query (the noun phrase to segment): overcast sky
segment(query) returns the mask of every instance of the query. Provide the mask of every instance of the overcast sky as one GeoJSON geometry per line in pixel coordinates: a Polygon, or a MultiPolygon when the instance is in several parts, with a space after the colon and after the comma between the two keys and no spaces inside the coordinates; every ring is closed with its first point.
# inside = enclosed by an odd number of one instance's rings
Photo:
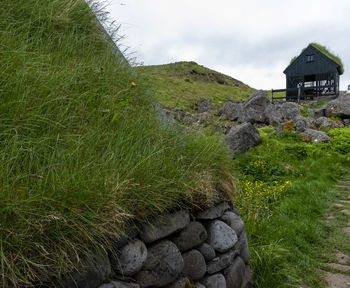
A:
{"type": "Polygon", "coordinates": [[[200,64],[231,76],[255,88],[268,89],[285,88],[285,78],[283,71],[288,65],[291,58],[296,55],[311,42],[317,42],[327,47],[333,52],[341,57],[346,71],[341,77],[341,89],[345,90],[350,81],[350,0],[344,0],[188,0],[110,0],[107,9],[114,20],[121,25],[121,32],[126,38],[121,42],[125,46],[130,46],[129,51],[134,51],[138,61],[148,65],[164,64],[179,61],[194,61],[200,64]]]}

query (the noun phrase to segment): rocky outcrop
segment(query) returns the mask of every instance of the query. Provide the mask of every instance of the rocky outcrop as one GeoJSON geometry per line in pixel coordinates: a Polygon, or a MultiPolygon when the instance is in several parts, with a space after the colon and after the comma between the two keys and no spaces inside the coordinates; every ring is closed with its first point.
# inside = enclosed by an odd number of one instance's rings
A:
{"type": "Polygon", "coordinates": [[[217,116],[220,116],[223,120],[238,121],[238,119],[242,119],[243,117],[243,105],[241,102],[233,101],[229,100],[231,101],[226,102],[217,112],[217,116]]]}
{"type": "Polygon", "coordinates": [[[206,127],[212,123],[212,115],[208,112],[199,113],[195,114],[192,114],[185,110],[180,108],[173,108],[165,106],[163,106],[162,109],[162,114],[161,112],[163,122],[169,123],[176,122],[189,126],[198,127],[206,127]]]}
{"type": "Polygon", "coordinates": [[[200,98],[200,99],[197,104],[196,107],[196,108],[199,114],[200,113],[208,112],[210,111],[214,109],[214,108],[211,102],[208,100],[204,98],[200,98]]]}
{"type": "Polygon", "coordinates": [[[323,108],[314,109],[308,108],[308,113],[310,116],[315,118],[316,119],[320,117],[324,117],[326,114],[326,107],[321,107],[323,108]]]}
{"type": "Polygon", "coordinates": [[[343,96],[328,102],[325,113],[327,117],[331,117],[350,118],[350,97],[348,96],[343,96]]]}
{"type": "Polygon", "coordinates": [[[327,128],[333,129],[334,128],[343,128],[344,126],[344,124],[340,121],[338,121],[332,120],[326,117],[320,117],[316,119],[314,123],[315,125],[318,129],[327,128]]]}
{"type": "Polygon", "coordinates": [[[241,115],[238,119],[239,122],[244,123],[242,122],[259,123],[266,123],[267,118],[265,112],[269,104],[269,101],[267,92],[262,90],[258,90],[253,93],[245,102],[242,107],[243,111],[241,115]]]}
{"type": "Polygon", "coordinates": [[[329,142],[331,139],[325,132],[312,129],[305,129],[301,134],[303,141],[308,142],[313,142],[317,143],[322,142],[329,142]]]}
{"type": "Polygon", "coordinates": [[[268,121],[267,123],[273,126],[277,127],[282,123],[284,123],[291,120],[295,120],[299,118],[301,116],[300,114],[300,110],[298,104],[291,102],[287,102],[280,104],[281,103],[270,104],[266,110],[265,112],[267,117],[268,121]]]}
{"type": "Polygon", "coordinates": [[[260,142],[260,135],[258,131],[251,123],[248,122],[232,127],[228,133],[224,138],[229,147],[234,154],[241,153],[245,152],[253,147],[258,145],[260,142]]]}
{"type": "Polygon", "coordinates": [[[132,238],[127,241],[116,241],[118,247],[113,247],[117,254],[107,256],[105,252],[97,253],[86,262],[86,269],[80,273],[72,273],[67,277],[61,279],[61,287],[76,288],[137,288],[158,287],[181,288],[191,287],[206,288],[211,287],[230,288],[234,287],[246,288],[254,282],[249,263],[249,257],[248,242],[243,221],[234,211],[236,211],[229,202],[223,202],[202,212],[191,214],[187,211],[180,211],[160,217],[154,221],[139,227],[140,233],[131,233],[132,238]]]}

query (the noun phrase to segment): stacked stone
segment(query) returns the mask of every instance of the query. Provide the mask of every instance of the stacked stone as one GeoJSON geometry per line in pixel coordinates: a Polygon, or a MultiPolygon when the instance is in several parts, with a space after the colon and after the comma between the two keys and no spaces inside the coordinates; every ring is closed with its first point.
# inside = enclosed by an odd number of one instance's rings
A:
{"type": "Polygon", "coordinates": [[[110,263],[114,272],[113,278],[118,279],[102,285],[98,288],[129,288],[165,287],[178,288],[192,287],[203,288],[231,288],[252,287],[252,275],[249,264],[249,253],[247,237],[244,224],[237,212],[232,209],[228,203],[224,202],[214,207],[192,216],[186,211],[181,211],[160,217],[153,222],[142,226],[139,233],[134,233],[133,238],[127,243],[118,243],[119,247],[115,247],[119,251],[118,255],[110,255],[110,263]]]}

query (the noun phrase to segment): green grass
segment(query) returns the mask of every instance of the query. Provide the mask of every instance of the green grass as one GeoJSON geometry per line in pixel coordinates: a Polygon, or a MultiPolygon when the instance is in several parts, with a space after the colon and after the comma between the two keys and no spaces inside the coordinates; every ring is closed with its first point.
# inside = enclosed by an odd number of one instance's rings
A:
{"type": "Polygon", "coordinates": [[[290,181],[292,185],[274,198],[270,197],[267,202],[264,192],[253,190],[253,209],[245,189],[239,189],[236,198],[237,205],[241,207],[249,237],[253,269],[256,274],[258,287],[300,287],[302,283],[312,287],[323,287],[319,272],[322,267],[322,256],[327,243],[329,229],[325,226],[325,221],[329,208],[336,199],[336,195],[333,191],[333,185],[339,177],[350,170],[350,159],[348,155],[348,150],[350,138],[350,128],[335,129],[330,132],[334,138],[332,142],[324,144],[316,144],[304,143],[298,135],[290,133],[274,135],[272,128],[266,127],[260,129],[263,144],[235,159],[236,170],[241,172],[236,176],[243,181],[261,181],[271,185],[276,181],[281,182],[290,181]],[[263,206],[268,206],[267,211],[263,206]]]}
{"type": "Polygon", "coordinates": [[[313,104],[309,105],[308,103],[302,103],[300,107],[301,112],[302,116],[306,117],[310,117],[310,115],[308,113],[308,109],[317,109],[322,108],[326,106],[327,106],[327,101],[320,101],[320,102],[313,104]]]}
{"type": "MultiPolygon", "coordinates": [[[[117,57],[112,43],[97,24],[95,15],[83,0],[2,0],[0,7],[0,157],[2,165],[0,171],[0,287],[17,287],[44,282],[79,265],[79,256],[99,248],[105,249],[115,237],[120,237],[126,224],[131,221],[143,221],[164,211],[182,207],[208,204],[217,197],[216,190],[217,185],[230,179],[226,172],[231,169],[230,157],[217,137],[204,137],[193,131],[189,133],[173,124],[162,122],[154,107],[152,91],[146,89],[150,84],[138,77],[136,71],[128,66],[121,58],[117,57]]],[[[102,16],[104,11],[95,3],[95,12],[102,16]]]]}
{"type": "Polygon", "coordinates": [[[145,78],[149,80],[151,86],[149,87],[158,102],[164,105],[182,108],[188,110],[192,110],[200,98],[205,98],[212,101],[213,105],[218,107],[223,105],[228,99],[241,100],[247,99],[254,90],[245,84],[228,76],[202,66],[194,62],[178,62],[170,64],[151,66],[141,66],[136,68],[145,78]]]}

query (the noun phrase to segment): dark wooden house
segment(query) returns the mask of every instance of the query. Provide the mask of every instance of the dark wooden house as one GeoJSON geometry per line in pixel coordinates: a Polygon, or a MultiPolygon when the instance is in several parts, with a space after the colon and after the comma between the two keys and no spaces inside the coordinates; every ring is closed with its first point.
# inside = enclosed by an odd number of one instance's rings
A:
{"type": "Polygon", "coordinates": [[[339,77],[343,72],[343,67],[339,59],[334,57],[324,47],[317,44],[311,44],[306,48],[304,49],[300,55],[292,60],[290,65],[283,71],[286,76],[286,101],[297,101],[300,97],[300,100],[312,99],[317,96],[333,96],[337,97],[339,94],[339,77]]]}

